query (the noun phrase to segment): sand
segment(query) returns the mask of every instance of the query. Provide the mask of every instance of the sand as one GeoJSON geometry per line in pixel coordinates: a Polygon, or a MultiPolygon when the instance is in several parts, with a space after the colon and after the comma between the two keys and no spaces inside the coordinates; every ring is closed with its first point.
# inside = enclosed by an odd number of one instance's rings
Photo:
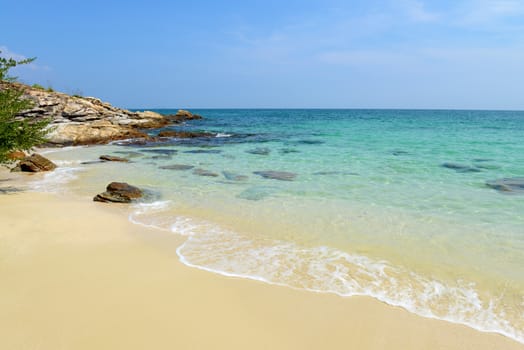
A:
{"type": "Polygon", "coordinates": [[[179,262],[175,249],[184,238],[134,225],[129,222],[121,206],[90,202],[90,198],[69,198],[48,194],[22,193],[0,194],[0,348],[5,350],[18,349],[324,349],[524,349],[523,345],[497,334],[483,333],[463,326],[421,317],[366,297],[343,298],[335,295],[313,293],[246,280],[226,277],[188,267],[179,262]]]}

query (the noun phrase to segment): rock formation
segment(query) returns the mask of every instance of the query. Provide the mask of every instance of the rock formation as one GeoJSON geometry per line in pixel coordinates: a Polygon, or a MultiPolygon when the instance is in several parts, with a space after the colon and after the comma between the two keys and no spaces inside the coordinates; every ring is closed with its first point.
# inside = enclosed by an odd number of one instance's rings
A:
{"type": "Polygon", "coordinates": [[[19,161],[19,163],[10,171],[15,172],[23,171],[21,172],[36,172],[49,171],[54,170],[57,166],[52,162],[48,159],[38,154],[34,154],[19,161]]]}
{"type": "Polygon", "coordinates": [[[102,144],[117,140],[136,138],[148,139],[148,135],[142,132],[141,129],[159,128],[169,124],[183,121],[187,119],[197,119],[202,118],[181,109],[176,115],[168,117],[151,111],[135,112],[115,107],[108,103],[96,98],[73,96],[57,92],[52,92],[18,83],[0,82],[0,89],[9,88],[17,88],[23,90],[24,97],[33,101],[33,108],[17,114],[19,118],[28,118],[37,120],[44,119],[51,119],[51,131],[48,136],[51,145],[69,145],[102,144]]]}
{"type": "Polygon", "coordinates": [[[126,183],[116,182],[112,182],[106,187],[106,191],[97,195],[92,199],[95,201],[104,202],[127,203],[142,197],[144,193],[139,188],[130,185],[126,183]]]}

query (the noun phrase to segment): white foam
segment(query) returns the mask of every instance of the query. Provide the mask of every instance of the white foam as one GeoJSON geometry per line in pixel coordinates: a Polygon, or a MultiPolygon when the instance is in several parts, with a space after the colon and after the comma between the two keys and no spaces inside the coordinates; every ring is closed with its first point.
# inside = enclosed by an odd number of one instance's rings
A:
{"type": "Polygon", "coordinates": [[[218,138],[230,137],[232,136],[231,134],[223,133],[217,133],[215,137],[218,138]]]}
{"type": "Polygon", "coordinates": [[[322,293],[333,293],[344,297],[358,295],[370,296],[391,305],[402,307],[409,311],[422,316],[466,325],[479,331],[499,333],[524,344],[524,331],[519,321],[519,310],[513,310],[517,315],[508,315],[508,308],[503,305],[497,296],[481,296],[474,283],[456,281],[453,285],[425,277],[400,267],[396,267],[385,261],[374,260],[361,255],[351,254],[327,246],[313,247],[301,247],[294,243],[281,241],[249,238],[209,223],[181,216],[175,217],[169,217],[159,225],[159,218],[152,219],[150,223],[156,220],[153,226],[189,237],[176,251],[181,262],[188,266],[230,277],[245,278],[272,284],[322,293]],[[515,320],[512,325],[508,318],[515,320]]]}
{"type": "Polygon", "coordinates": [[[71,167],[59,167],[51,172],[46,172],[42,177],[37,180],[33,181],[29,183],[29,187],[37,191],[45,192],[62,193],[66,191],[65,186],[68,183],[77,178],[76,173],[85,169],[80,168],[71,167]]]}

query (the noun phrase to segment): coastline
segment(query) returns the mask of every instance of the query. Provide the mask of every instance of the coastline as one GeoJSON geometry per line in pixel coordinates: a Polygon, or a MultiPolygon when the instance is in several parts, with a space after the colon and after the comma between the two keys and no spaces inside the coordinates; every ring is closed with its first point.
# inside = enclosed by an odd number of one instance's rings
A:
{"type": "Polygon", "coordinates": [[[123,213],[122,207],[113,207],[77,198],[32,192],[0,195],[0,277],[7,287],[1,290],[0,339],[5,349],[108,348],[225,348],[316,349],[320,348],[405,349],[524,349],[523,345],[497,334],[483,333],[464,326],[418,316],[367,297],[342,297],[296,290],[243,279],[226,277],[187,267],[179,261],[176,250],[185,238],[130,223],[123,213]]]}

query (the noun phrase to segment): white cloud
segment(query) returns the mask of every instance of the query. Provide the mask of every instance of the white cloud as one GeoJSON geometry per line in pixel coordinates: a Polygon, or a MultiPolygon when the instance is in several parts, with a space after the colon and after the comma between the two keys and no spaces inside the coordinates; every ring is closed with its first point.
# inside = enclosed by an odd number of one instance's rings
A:
{"type": "Polygon", "coordinates": [[[408,16],[412,21],[419,22],[433,22],[439,20],[442,16],[438,13],[427,10],[425,5],[422,1],[414,0],[406,0],[401,2],[402,5],[408,16]]]}
{"type": "Polygon", "coordinates": [[[478,0],[476,1],[469,1],[459,10],[463,13],[460,16],[460,23],[474,25],[496,23],[517,17],[524,16],[524,1],[520,0],[478,0]]]}

